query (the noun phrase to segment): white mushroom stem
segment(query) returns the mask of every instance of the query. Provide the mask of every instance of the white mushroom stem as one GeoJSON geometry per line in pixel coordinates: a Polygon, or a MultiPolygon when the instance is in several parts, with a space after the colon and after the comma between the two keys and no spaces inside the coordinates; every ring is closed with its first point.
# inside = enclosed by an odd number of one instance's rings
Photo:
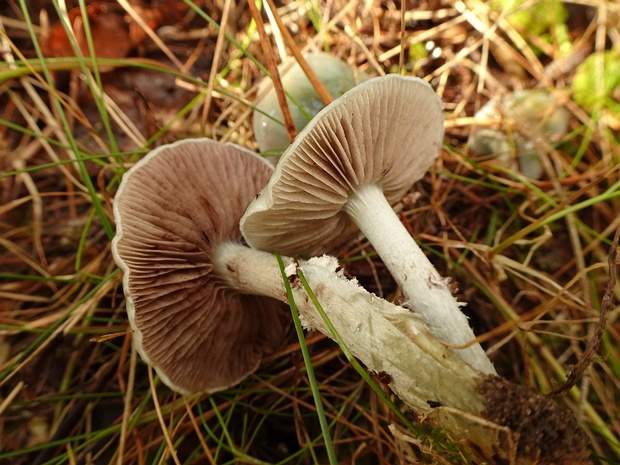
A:
{"type": "MultiPolygon", "coordinates": [[[[449,344],[463,346],[472,342],[476,338],[468,323],[467,317],[462,313],[456,300],[449,289],[447,279],[442,278],[411,236],[387,201],[381,188],[374,183],[358,187],[345,206],[345,210],[373,246],[401,288],[409,306],[417,316],[427,323],[432,334],[440,340],[449,344]]],[[[462,349],[454,349],[458,355],[476,369],[486,374],[496,374],[495,369],[480,345],[476,343],[462,349]]]]}
{"type": "MultiPolygon", "coordinates": [[[[419,415],[426,415],[436,403],[472,413],[482,412],[483,402],[476,390],[482,375],[470,367],[431,335],[423,322],[408,310],[390,303],[368,292],[353,280],[349,280],[339,272],[336,257],[322,256],[298,265],[318,300],[344,343],[353,355],[365,364],[368,369],[377,373],[384,372],[391,377],[390,388],[419,415]]],[[[230,242],[217,245],[214,261],[217,272],[232,287],[241,292],[268,296],[284,302],[288,302],[282,276],[276,258],[271,254],[230,242]]],[[[299,315],[305,328],[318,330],[334,340],[331,332],[297,277],[297,265],[286,268],[299,315]]],[[[291,264],[291,259],[283,257],[284,264],[291,264]]]]}
{"type": "MultiPolygon", "coordinates": [[[[370,293],[338,271],[338,263],[335,257],[321,256],[298,265],[284,257],[285,270],[302,323],[307,329],[317,330],[335,340],[328,326],[298,278],[301,271],[339,337],[342,344],[370,370],[380,374],[382,379],[415,413],[419,422],[438,428],[475,456],[518,464],[587,464],[587,439],[570,413],[551,401],[497,376],[484,375],[467,364],[454,352],[438,341],[428,330],[425,324],[410,311],[390,303],[370,293]]],[[[277,259],[271,254],[251,249],[236,243],[223,243],[216,248],[215,269],[229,285],[245,292],[264,295],[288,302],[277,259]]]]}
{"type": "MultiPolygon", "coordinates": [[[[287,302],[287,297],[276,257],[273,254],[253,249],[233,241],[227,241],[217,245],[212,256],[214,268],[218,276],[224,279],[230,287],[241,293],[255,295],[260,295],[273,298],[282,302],[287,302]]],[[[288,264],[291,259],[283,257],[284,263],[288,264]]]]}

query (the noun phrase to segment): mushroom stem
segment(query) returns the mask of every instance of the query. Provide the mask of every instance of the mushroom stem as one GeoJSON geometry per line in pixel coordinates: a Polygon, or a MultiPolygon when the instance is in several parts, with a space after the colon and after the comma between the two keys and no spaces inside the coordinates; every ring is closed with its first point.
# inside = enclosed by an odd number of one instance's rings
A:
{"type": "MultiPolygon", "coordinates": [[[[422,423],[439,428],[478,456],[518,464],[587,464],[587,439],[568,410],[550,400],[494,375],[484,375],[462,361],[455,352],[447,348],[430,333],[425,324],[410,311],[375,296],[339,272],[337,259],[329,256],[313,257],[304,263],[287,266],[286,271],[301,320],[306,329],[318,330],[330,338],[338,340],[371,371],[382,375],[384,383],[412,409],[422,423]],[[298,279],[301,271],[339,337],[335,336],[298,279]]],[[[230,285],[246,292],[256,293],[287,301],[285,289],[277,259],[269,253],[254,250],[237,243],[229,242],[218,245],[216,253],[216,269],[230,285]]],[[[285,264],[291,260],[283,257],[285,264]]]]}
{"type": "MultiPolygon", "coordinates": [[[[407,305],[429,326],[429,330],[439,339],[449,344],[465,345],[470,343],[476,338],[468,323],[467,318],[461,311],[448,286],[448,280],[441,277],[437,271],[407,231],[386,199],[381,187],[375,184],[367,184],[356,189],[347,202],[344,209],[371,243],[401,288],[407,300],[407,305]]],[[[480,345],[476,342],[463,349],[454,349],[458,355],[476,369],[486,374],[496,374],[495,369],[480,345]]]]}
{"type": "MultiPolygon", "coordinates": [[[[361,360],[370,371],[388,373],[391,378],[390,387],[419,414],[427,414],[431,409],[427,401],[435,402],[472,413],[481,412],[482,403],[475,389],[482,374],[466,365],[430,334],[425,324],[408,310],[390,303],[367,291],[354,280],[349,280],[337,271],[337,258],[324,255],[286,268],[296,305],[302,322],[307,329],[315,329],[334,339],[328,327],[297,277],[297,270],[301,270],[343,342],[355,357],[361,360]]],[[[224,242],[217,246],[214,256],[214,266],[219,276],[238,292],[265,296],[288,302],[281,272],[276,257],[270,253],[255,250],[234,242],[224,242]]],[[[293,262],[287,257],[282,257],[285,264],[293,262]]]]}
{"type": "MultiPolygon", "coordinates": [[[[217,245],[213,254],[213,265],[218,276],[226,281],[227,285],[241,293],[269,297],[284,302],[288,302],[277,260],[273,254],[253,249],[234,241],[226,241],[217,245]]],[[[288,263],[291,259],[283,257],[284,262],[288,263]]]]}

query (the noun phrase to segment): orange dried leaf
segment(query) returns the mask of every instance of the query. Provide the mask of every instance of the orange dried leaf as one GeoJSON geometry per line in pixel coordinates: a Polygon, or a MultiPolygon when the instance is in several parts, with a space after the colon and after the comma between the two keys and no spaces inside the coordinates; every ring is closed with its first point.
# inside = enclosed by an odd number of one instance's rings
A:
{"type": "MultiPolygon", "coordinates": [[[[95,2],[89,5],[86,9],[95,55],[102,58],[122,58],[128,55],[132,48],[144,40],[147,36],[143,29],[121,9],[111,7],[107,4],[95,2]]],[[[61,22],[57,22],[51,28],[48,35],[42,38],[41,45],[44,57],[58,57],[75,56],[75,51],[61,22]]],[[[68,18],[78,46],[83,56],[90,56],[84,21],[79,8],[74,8],[68,12],[68,18]]],[[[135,8],[150,28],[155,28],[162,22],[163,13],[158,9],[135,8]]]]}

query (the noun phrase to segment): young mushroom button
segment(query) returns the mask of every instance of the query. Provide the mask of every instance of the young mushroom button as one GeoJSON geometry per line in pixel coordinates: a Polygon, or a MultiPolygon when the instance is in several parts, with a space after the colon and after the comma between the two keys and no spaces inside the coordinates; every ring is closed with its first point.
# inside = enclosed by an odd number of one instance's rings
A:
{"type": "MultiPolygon", "coordinates": [[[[396,75],[390,75],[369,80],[349,91],[326,107],[308,124],[282,156],[271,179],[258,198],[250,204],[240,223],[243,235],[251,247],[288,254],[319,254],[335,249],[354,236],[359,228],[373,245],[403,291],[410,308],[427,323],[431,332],[443,342],[458,345],[470,344],[475,337],[448,286],[415,242],[390,206],[399,201],[416,181],[420,179],[435,160],[443,139],[443,117],[441,101],[429,85],[421,79],[396,75]]],[[[496,373],[493,366],[479,344],[475,343],[456,352],[475,368],[485,373],[496,373]]]]}
{"type": "MultiPolygon", "coordinates": [[[[279,155],[289,144],[289,138],[285,127],[280,123],[283,119],[281,111],[271,78],[264,78],[259,87],[259,98],[255,105],[253,117],[253,126],[255,138],[261,152],[267,152],[271,155],[279,155]]],[[[284,89],[288,95],[288,103],[297,133],[325,106],[318,94],[298,63],[291,59],[283,63],[279,68],[284,89]]],[[[310,67],[333,97],[337,98],[357,84],[368,79],[367,74],[357,71],[339,58],[328,53],[320,52],[316,53],[305,53],[304,57],[310,67]]]]}

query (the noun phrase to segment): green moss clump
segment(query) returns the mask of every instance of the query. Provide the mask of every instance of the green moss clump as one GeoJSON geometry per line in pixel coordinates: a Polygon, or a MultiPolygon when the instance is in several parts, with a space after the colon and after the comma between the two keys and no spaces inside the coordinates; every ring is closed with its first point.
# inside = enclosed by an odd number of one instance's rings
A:
{"type": "Polygon", "coordinates": [[[588,57],[578,67],[572,83],[573,98],[575,102],[587,111],[594,114],[602,111],[612,128],[620,129],[620,50],[609,50],[604,52],[595,52],[588,57]],[[602,59],[602,76],[597,69],[599,64],[602,59]]]}
{"type": "Polygon", "coordinates": [[[493,9],[499,13],[505,13],[507,21],[516,29],[520,31],[525,31],[537,35],[541,35],[560,23],[565,23],[568,16],[566,11],[562,4],[559,0],[545,0],[534,2],[526,0],[492,0],[490,4],[493,9]]]}

